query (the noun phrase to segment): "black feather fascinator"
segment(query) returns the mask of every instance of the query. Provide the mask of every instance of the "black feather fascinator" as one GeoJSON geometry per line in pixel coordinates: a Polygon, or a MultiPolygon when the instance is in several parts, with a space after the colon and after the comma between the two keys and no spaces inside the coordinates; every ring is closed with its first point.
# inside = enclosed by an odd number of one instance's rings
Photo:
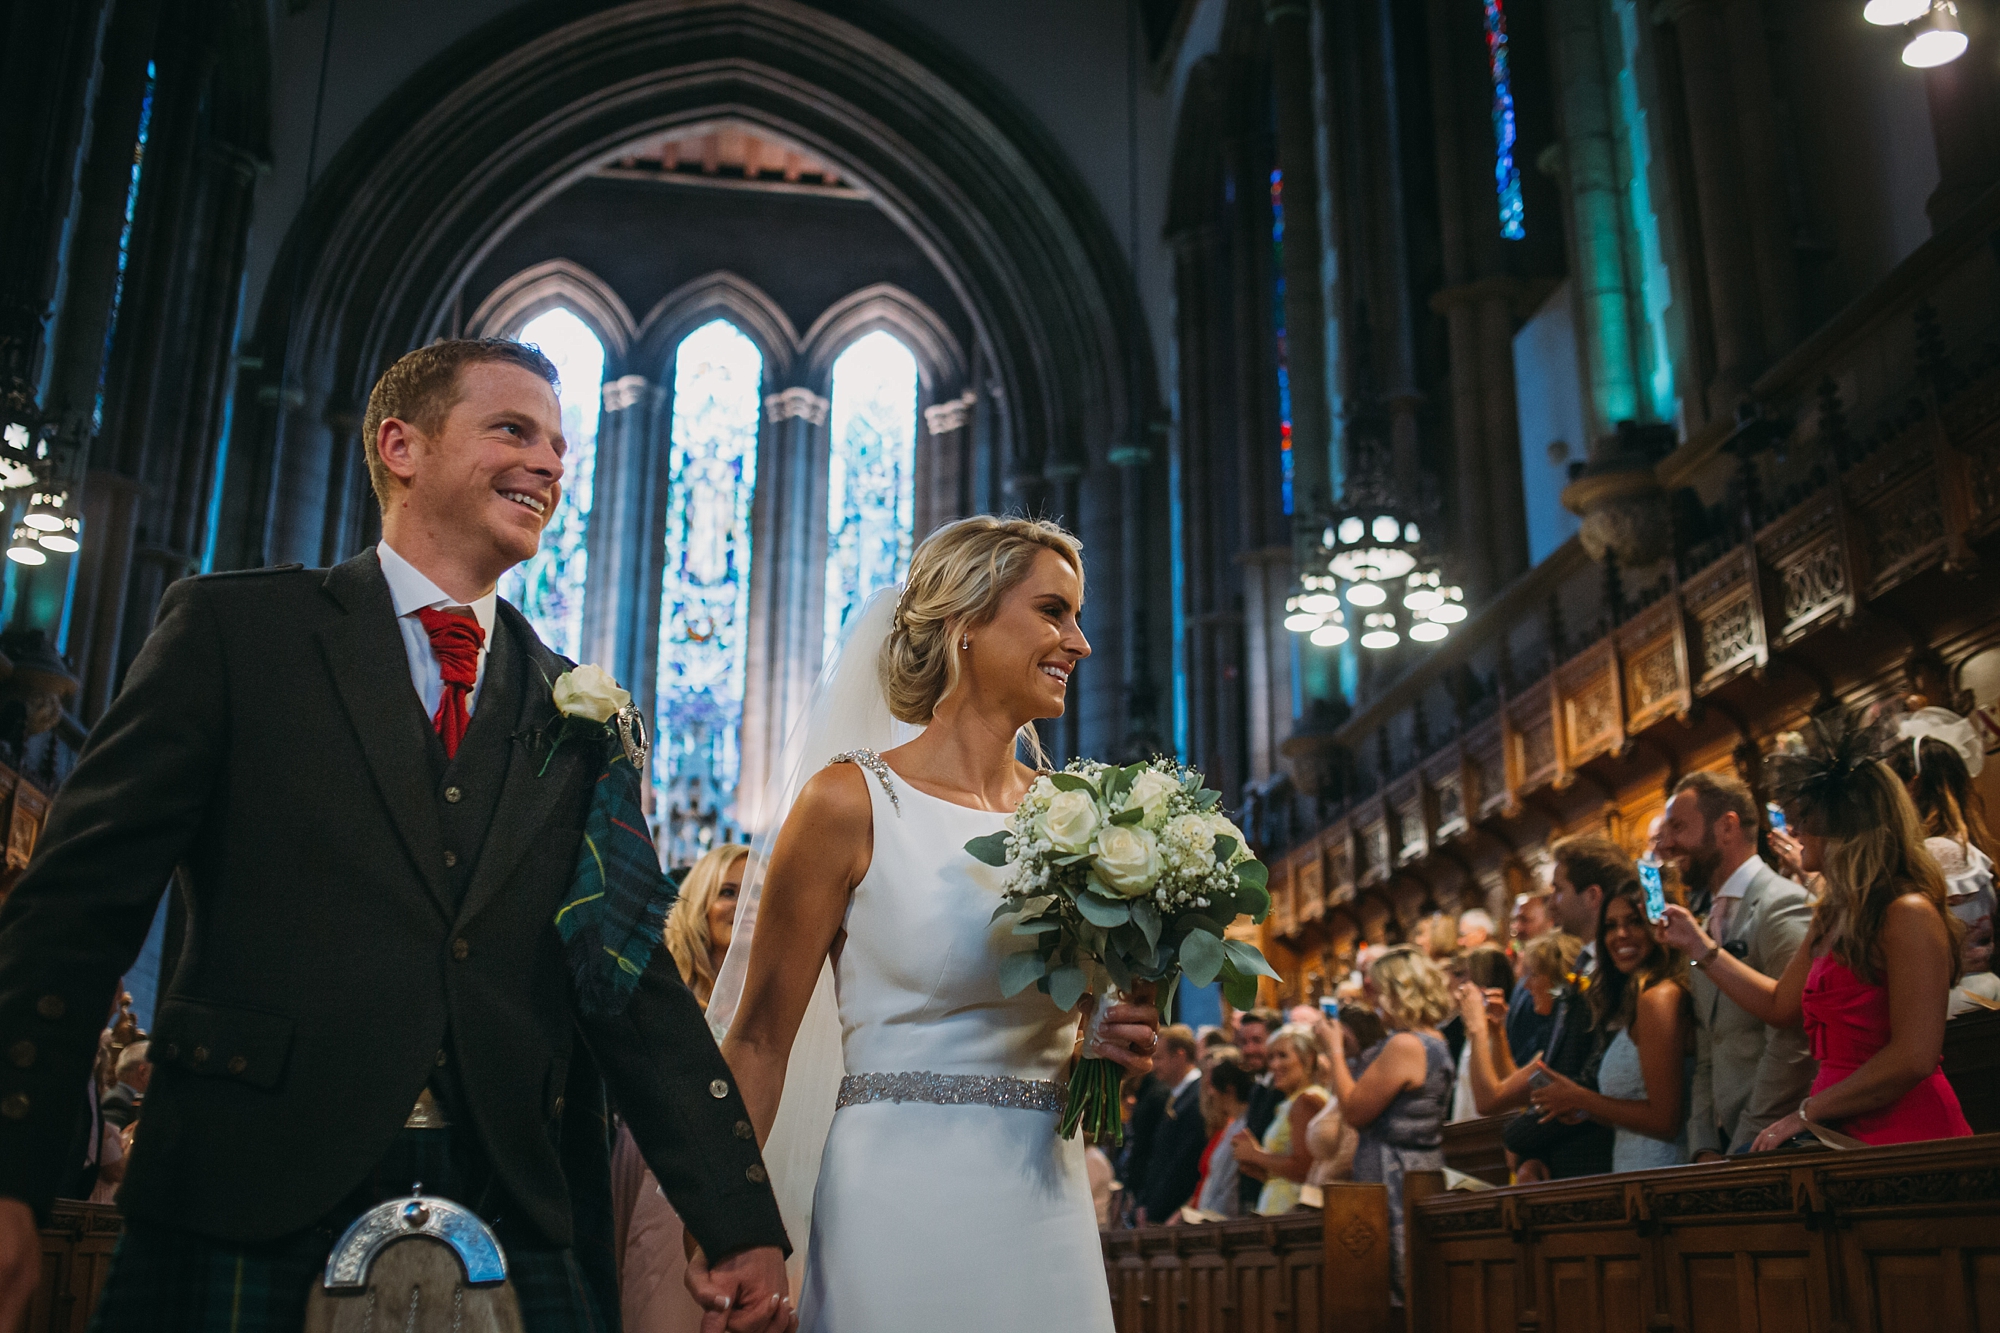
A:
{"type": "Polygon", "coordinates": [[[1878,823],[1873,768],[1896,738],[1894,723],[1871,721],[1859,711],[1836,707],[1817,713],[1802,731],[1782,736],[1778,749],[1764,762],[1772,795],[1810,834],[1846,839],[1878,823]]]}

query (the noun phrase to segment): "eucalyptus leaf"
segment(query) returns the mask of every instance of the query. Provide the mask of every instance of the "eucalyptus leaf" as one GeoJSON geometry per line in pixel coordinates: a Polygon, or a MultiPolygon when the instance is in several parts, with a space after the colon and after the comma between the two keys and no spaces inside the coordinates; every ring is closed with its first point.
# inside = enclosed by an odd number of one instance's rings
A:
{"type": "Polygon", "coordinates": [[[1063,856],[1051,859],[1050,864],[1060,867],[1065,867],[1075,865],[1083,865],[1087,867],[1095,862],[1095,853],[1083,852],[1063,856]]]}
{"type": "Polygon", "coordinates": [[[995,908],[989,919],[989,924],[996,922],[1004,916],[1022,911],[1022,905],[1010,899],[1003,899],[995,908]]]}
{"type": "Polygon", "coordinates": [[[1121,990],[1130,990],[1134,980],[1133,974],[1125,959],[1115,949],[1105,951],[1101,956],[1101,960],[1114,985],[1121,990]]]}
{"type": "Polygon", "coordinates": [[[1012,929],[1013,935],[1033,935],[1061,929],[1063,923],[1057,918],[1043,918],[1035,920],[1019,922],[1012,929]]]}
{"type": "Polygon", "coordinates": [[[1255,946],[1241,940],[1225,939],[1223,947],[1229,963],[1239,972],[1281,980],[1280,974],[1274,969],[1255,946]]]}
{"type": "Polygon", "coordinates": [[[1254,923],[1262,924],[1270,912],[1271,900],[1268,890],[1262,886],[1240,885],[1234,897],[1239,913],[1250,916],[1254,923]]]}
{"type": "Polygon", "coordinates": [[[1235,868],[1235,874],[1240,886],[1248,888],[1267,889],[1269,873],[1267,867],[1261,862],[1253,859],[1244,861],[1235,868]]]}
{"type": "Polygon", "coordinates": [[[1224,999],[1236,1010],[1247,1010],[1256,1007],[1258,996],[1257,978],[1228,969],[1223,976],[1224,999]]]}
{"type": "Polygon", "coordinates": [[[1123,925],[1132,919],[1133,913],[1131,906],[1124,902],[1109,902],[1093,893],[1081,893],[1076,896],[1077,908],[1086,920],[1095,925],[1107,928],[1123,925]]]}
{"type": "Polygon", "coordinates": [[[1162,981],[1156,996],[1156,1005],[1163,1022],[1171,1021],[1170,1017],[1174,1011],[1174,1001],[1182,974],[1180,970],[1175,969],[1162,981]]]}
{"type": "Polygon", "coordinates": [[[1007,847],[1009,834],[1004,830],[970,840],[965,846],[965,850],[982,863],[995,867],[1004,866],[1009,862],[1007,847]]]}
{"type": "Polygon", "coordinates": [[[1006,955],[1000,961],[999,978],[1002,997],[1011,997],[1043,977],[1048,972],[1048,966],[1038,950],[1028,949],[1006,955]]]}
{"type": "Polygon", "coordinates": [[[1104,798],[1107,804],[1117,802],[1127,791],[1145,765],[1134,765],[1110,770],[1105,779],[1104,798]]]}
{"type": "Polygon", "coordinates": [[[1199,812],[1206,812],[1213,809],[1220,800],[1221,792],[1210,789],[1203,789],[1195,794],[1193,803],[1195,808],[1199,812]]]}
{"type": "Polygon", "coordinates": [[[1115,826],[1134,826],[1140,824],[1146,815],[1143,807],[1131,807],[1111,816],[1108,822],[1115,826]]]}
{"type": "Polygon", "coordinates": [[[1214,839],[1213,850],[1216,863],[1222,866],[1226,866],[1239,847],[1237,840],[1231,836],[1221,835],[1214,839]]]}
{"type": "Polygon", "coordinates": [[[1078,775],[1065,772],[1056,772],[1049,775],[1052,785],[1062,791],[1080,791],[1088,793],[1095,799],[1098,795],[1097,789],[1086,779],[1078,775]]]}
{"type": "Polygon", "coordinates": [[[1059,1010],[1067,1012],[1075,1007],[1087,988],[1088,978],[1083,968],[1073,965],[1057,969],[1048,975],[1048,993],[1059,1010]]]}
{"type": "Polygon", "coordinates": [[[1151,902],[1141,899],[1133,902],[1131,906],[1131,918],[1143,934],[1149,949],[1155,949],[1160,938],[1162,927],[1162,921],[1159,913],[1151,902]]]}
{"type": "Polygon", "coordinates": [[[1222,969],[1226,959],[1221,939],[1205,930],[1197,929],[1188,934],[1181,945],[1180,956],[1182,967],[1192,985],[1205,986],[1213,982],[1222,969]]]}

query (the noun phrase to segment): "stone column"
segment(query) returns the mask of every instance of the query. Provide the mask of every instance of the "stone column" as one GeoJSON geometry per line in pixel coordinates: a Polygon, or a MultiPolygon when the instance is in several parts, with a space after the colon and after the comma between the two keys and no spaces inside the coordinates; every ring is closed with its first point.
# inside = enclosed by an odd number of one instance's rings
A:
{"type": "Polygon", "coordinates": [[[1923,72],[1940,170],[1940,181],[1926,205],[1934,230],[1945,228],[2000,177],[2000,9],[1961,1],[1958,14],[1969,42],[1968,51],[1955,62],[1923,72]]]}
{"type": "Polygon", "coordinates": [[[1322,240],[1319,221],[1319,178],[1311,8],[1307,0],[1265,0],[1278,160],[1283,176],[1285,318],[1290,389],[1295,510],[1302,515],[1331,500],[1330,425],[1325,370],[1325,314],[1321,299],[1322,240]]]}
{"type": "Polygon", "coordinates": [[[928,459],[928,466],[919,465],[914,518],[915,540],[919,542],[942,524],[970,514],[972,470],[970,423],[977,394],[968,388],[957,396],[926,406],[921,413],[930,444],[918,457],[928,459]]]}
{"type": "Polygon", "coordinates": [[[1759,259],[1737,120],[1752,109],[1741,106],[1732,72],[1731,25],[1725,0],[1671,0],[1655,8],[1655,20],[1673,23],[1681,59],[1690,156],[1694,171],[1716,366],[1706,397],[1710,415],[1730,416],[1769,359],[1760,307],[1759,259]]]}
{"type": "Polygon", "coordinates": [[[668,389],[636,374],[604,383],[595,458],[591,521],[586,532],[587,582],[581,642],[583,659],[603,665],[630,690],[644,717],[655,716],[655,659],[659,628],[662,545],[665,536],[668,466],[666,434],[669,426],[668,389]]]}
{"type": "Polygon", "coordinates": [[[738,802],[738,820],[754,832],[768,814],[756,807],[790,728],[802,713],[823,660],[828,510],[828,399],[805,387],[791,387],[767,396],[754,504],[745,700],[738,802]]]}

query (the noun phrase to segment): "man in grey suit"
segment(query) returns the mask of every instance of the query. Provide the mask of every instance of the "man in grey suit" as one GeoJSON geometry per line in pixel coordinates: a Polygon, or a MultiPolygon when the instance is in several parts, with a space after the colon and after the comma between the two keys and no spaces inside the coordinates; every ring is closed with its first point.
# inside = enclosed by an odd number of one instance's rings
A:
{"type": "MultiPolygon", "coordinates": [[[[1759,817],[1751,791],[1733,777],[1698,771],[1680,780],[1668,805],[1660,838],[1660,855],[1675,862],[1692,897],[1713,899],[1704,925],[1716,944],[1774,979],[1783,973],[1808,931],[1812,911],[1805,889],[1773,871],[1755,854],[1759,817]]],[[[1697,1028],[1697,1061],[1690,1094],[1689,1148],[1695,1162],[1714,1161],[1751,1143],[1762,1129],[1794,1110],[1809,1089],[1815,1070],[1802,1030],[1770,1028],[1728,998],[1701,971],[1712,958],[1695,958],[1691,994],[1697,1028]]]]}

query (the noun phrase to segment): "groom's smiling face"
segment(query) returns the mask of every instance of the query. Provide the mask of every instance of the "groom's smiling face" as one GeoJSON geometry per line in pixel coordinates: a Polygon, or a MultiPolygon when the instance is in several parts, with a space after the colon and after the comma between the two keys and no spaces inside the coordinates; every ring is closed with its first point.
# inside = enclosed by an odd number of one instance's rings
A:
{"type": "Polygon", "coordinates": [[[498,573],[536,555],[542,531],[560,500],[565,448],[558,400],[552,385],[522,366],[498,361],[468,364],[458,372],[456,400],[433,433],[408,425],[406,437],[383,432],[382,460],[405,485],[401,495],[399,522],[421,524],[429,533],[498,573]]]}

